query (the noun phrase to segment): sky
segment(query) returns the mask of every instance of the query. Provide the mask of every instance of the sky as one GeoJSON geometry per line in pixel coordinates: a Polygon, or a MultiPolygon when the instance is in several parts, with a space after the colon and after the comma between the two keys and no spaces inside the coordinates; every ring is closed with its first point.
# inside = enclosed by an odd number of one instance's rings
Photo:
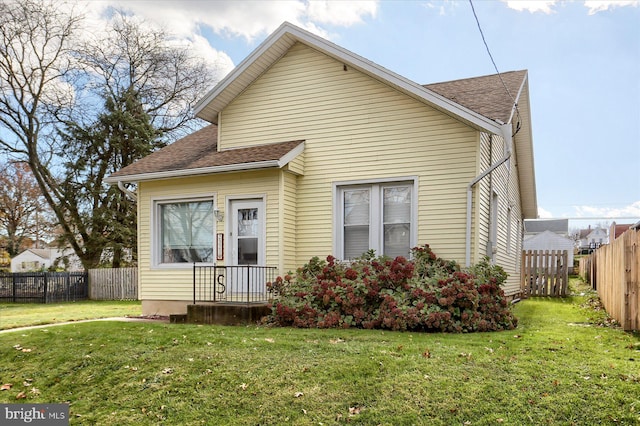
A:
{"type": "Polygon", "coordinates": [[[491,74],[528,69],[539,218],[570,218],[570,228],[640,221],[640,1],[509,1],[503,0],[447,1],[317,1],[297,0],[275,1],[172,1],[102,0],[83,2],[89,21],[106,19],[110,6],[123,9],[150,24],[164,27],[183,43],[216,66],[220,79],[253,51],[272,32],[285,21],[293,23],[420,84],[425,84],[491,74]]]}

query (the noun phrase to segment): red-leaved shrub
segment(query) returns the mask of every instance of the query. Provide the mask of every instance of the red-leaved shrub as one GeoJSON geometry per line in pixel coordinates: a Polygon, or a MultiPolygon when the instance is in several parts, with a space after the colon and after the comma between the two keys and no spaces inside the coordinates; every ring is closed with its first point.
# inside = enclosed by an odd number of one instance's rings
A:
{"type": "Polygon", "coordinates": [[[282,326],[331,328],[346,328],[353,327],[371,329],[460,332],[505,330],[516,328],[517,320],[511,312],[501,287],[508,276],[501,267],[490,264],[487,259],[466,270],[461,270],[457,263],[439,258],[426,245],[412,249],[413,259],[377,257],[368,254],[350,263],[340,263],[331,255],[324,261],[315,257],[297,271],[296,276],[286,275],[266,284],[274,297],[271,314],[265,319],[266,323],[282,326]]]}

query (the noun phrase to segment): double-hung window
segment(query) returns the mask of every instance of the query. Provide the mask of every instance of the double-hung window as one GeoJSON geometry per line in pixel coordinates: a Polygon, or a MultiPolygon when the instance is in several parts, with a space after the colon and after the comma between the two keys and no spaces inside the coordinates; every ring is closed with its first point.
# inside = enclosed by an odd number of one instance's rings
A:
{"type": "Polygon", "coordinates": [[[376,254],[392,257],[401,256],[408,257],[414,242],[413,235],[415,231],[414,216],[414,186],[412,182],[375,183],[354,185],[343,185],[337,187],[337,198],[339,202],[337,209],[338,217],[337,236],[337,253],[343,259],[352,259],[360,256],[369,250],[375,250],[376,254]]]}
{"type": "Polygon", "coordinates": [[[199,262],[214,263],[214,220],[213,198],[182,201],[156,201],[156,236],[154,245],[156,264],[175,264],[199,262]]]}

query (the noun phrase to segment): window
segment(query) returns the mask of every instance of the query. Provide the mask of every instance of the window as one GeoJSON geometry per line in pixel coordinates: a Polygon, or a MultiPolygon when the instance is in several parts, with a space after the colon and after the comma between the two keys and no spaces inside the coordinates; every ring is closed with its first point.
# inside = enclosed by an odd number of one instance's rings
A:
{"type": "Polygon", "coordinates": [[[413,183],[408,182],[398,183],[376,183],[359,185],[339,186],[337,193],[339,204],[337,211],[339,223],[337,227],[338,254],[344,259],[353,259],[372,249],[379,255],[385,255],[390,257],[403,256],[408,257],[414,240],[413,235],[414,230],[413,217],[414,204],[413,183]]]}
{"type": "Polygon", "coordinates": [[[156,242],[155,246],[157,251],[156,258],[158,264],[192,263],[197,262],[214,263],[214,216],[212,199],[174,202],[157,202],[156,217],[158,221],[156,242]]]}

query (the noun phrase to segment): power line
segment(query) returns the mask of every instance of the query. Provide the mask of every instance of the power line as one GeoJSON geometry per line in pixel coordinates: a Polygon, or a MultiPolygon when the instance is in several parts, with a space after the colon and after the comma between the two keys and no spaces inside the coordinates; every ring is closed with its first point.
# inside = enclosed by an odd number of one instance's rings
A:
{"type": "Polygon", "coordinates": [[[485,37],[478,18],[473,4],[472,0],[469,0],[470,5],[479,31],[487,52],[490,58],[496,72],[506,92],[509,96],[515,106],[518,117],[518,121],[516,124],[516,131],[514,135],[520,130],[520,114],[518,108],[517,103],[515,99],[509,90],[506,84],[503,79],[501,74],[491,53],[487,42],[486,41],[485,37]]]}

